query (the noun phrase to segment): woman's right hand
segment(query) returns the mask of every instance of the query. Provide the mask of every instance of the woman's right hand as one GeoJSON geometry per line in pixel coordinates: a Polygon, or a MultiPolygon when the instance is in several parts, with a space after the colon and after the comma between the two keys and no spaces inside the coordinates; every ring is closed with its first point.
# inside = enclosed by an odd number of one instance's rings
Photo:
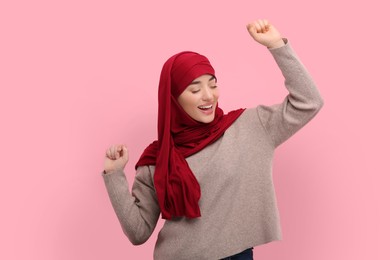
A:
{"type": "Polygon", "coordinates": [[[111,147],[106,150],[106,154],[104,164],[104,169],[105,173],[108,173],[116,171],[122,171],[125,167],[129,159],[127,147],[124,145],[112,145],[111,147]]]}

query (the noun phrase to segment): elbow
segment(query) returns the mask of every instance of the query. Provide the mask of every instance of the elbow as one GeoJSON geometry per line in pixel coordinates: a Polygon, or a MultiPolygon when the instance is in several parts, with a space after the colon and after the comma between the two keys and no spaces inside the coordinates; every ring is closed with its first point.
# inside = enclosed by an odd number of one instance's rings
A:
{"type": "Polygon", "coordinates": [[[141,245],[145,243],[147,240],[148,239],[140,238],[132,238],[128,237],[130,242],[135,246],[141,245]]]}
{"type": "Polygon", "coordinates": [[[314,101],[316,102],[312,102],[309,111],[310,109],[309,116],[309,120],[316,116],[322,108],[324,104],[323,98],[319,97],[314,101]]]}
{"type": "Polygon", "coordinates": [[[323,99],[319,96],[318,97],[311,99],[311,101],[304,104],[301,104],[301,106],[296,106],[299,110],[304,111],[308,117],[308,119],[310,119],[317,115],[317,114],[322,108],[324,104],[324,103],[323,99]]]}
{"type": "Polygon", "coordinates": [[[324,104],[324,101],[320,94],[318,93],[317,95],[313,95],[308,101],[306,105],[307,106],[302,109],[306,109],[310,111],[315,114],[317,114],[322,108],[324,104]]]}
{"type": "Polygon", "coordinates": [[[308,106],[307,111],[308,109],[308,115],[311,115],[308,117],[312,118],[317,115],[322,108],[324,104],[322,98],[318,98],[308,106]]]}
{"type": "Polygon", "coordinates": [[[315,97],[311,97],[310,99],[304,100],[295,100],[291,99],[289,100],[291,104],[296,110],[304,112],[309,115],[310,114],[317,114],[322,108],[324,104],[324,102],[321,96],[317,96],[315,97]]]}
{"type": "Polygon", "coordinates": [[[314,107],[315,111],[318,112],[321,110],[324,105],[324,101],[322,97],[319,96],[316,103],[314,107]]]}
{"type": "Polygon", "coordinates": [[[317,112],[321,110],[324,105],[324,100],[322,96],[318,90],[317,89],[315,96],[314,94],[314,99],[316,104],[316,108],[317,112]]]}
{"type": "Polygon", "coordinates": [[[131,243],[136,246],[139,245],[141,245],[145,243],[148,239],[149,238],[145,237],[134,235],[125,234],[131,243]]]}
{"type": "Polygon", "coordinates": [[[127,237],[132,244],[135,245],[135,246],[144,244],[149,238],[151,234],[151,232],[149,232],[138,230],[138,232],[133,230],[123,229],[124,232],[127,237]]]}

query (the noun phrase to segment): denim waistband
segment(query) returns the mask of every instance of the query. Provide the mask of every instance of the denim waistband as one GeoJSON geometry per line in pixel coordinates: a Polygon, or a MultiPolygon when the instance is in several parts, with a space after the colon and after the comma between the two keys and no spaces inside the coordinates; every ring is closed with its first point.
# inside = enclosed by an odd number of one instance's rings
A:
{"type": "Polygon", "coordinates": [[[221,259],[219,260],[253,260],[253,248],[249,248],[237,254],[221,259]]]}

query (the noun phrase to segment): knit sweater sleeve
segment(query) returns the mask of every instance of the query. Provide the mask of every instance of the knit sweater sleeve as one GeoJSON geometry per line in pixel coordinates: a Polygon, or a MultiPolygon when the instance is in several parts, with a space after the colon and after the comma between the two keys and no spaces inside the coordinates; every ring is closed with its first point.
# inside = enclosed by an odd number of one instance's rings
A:
{"type": "Polygon", "coordinates": [[[133,245],[140,245],[147,241],[154,229],[158,220],[160,212],[154,188],[152,177],[148,166],[140,166],[137,170],[131,192],[129,191],[127,179],[123,171],[119,171],[108,174],[102,174],[110,200],[121,225],[123,231],[133,245]]]}
{"type": "Polygon", "coordinates": [[[281,104],[270,106],[261,105],[257,107],[258,116],[269,135],[274,146],[276,147],[282,143],[295,133],[312,119],[316,115],[323,105],[323,100],[313,80],[306,69],[297,56],[287,40],[288,39],[284,39],[286,44],[284,46],[270,50],[285,79],[285,86],[289,93],[281,104]]]}

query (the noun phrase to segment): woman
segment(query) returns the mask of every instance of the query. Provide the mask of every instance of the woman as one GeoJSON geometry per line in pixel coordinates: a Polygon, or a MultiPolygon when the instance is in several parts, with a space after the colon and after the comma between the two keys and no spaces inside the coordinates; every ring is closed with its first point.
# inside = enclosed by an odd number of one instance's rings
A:
{"type": "Polygon", "coordinates": [[[257,20],[247,25],[248,31],[255,41],[268,48],[283,73],[289,94],[281,104],[272,106],[260,105],[256,108],[235,110],[225,115],[218,105],[219,94],[215,72],[207,58],[199,54],[191,52],[184,52],[173,55],[163,66],[159,87],[158,139],[146,148],[136,166],[137,170],[131,194],[123,170],[128,160],[128,151],[126,145],[112,145],[106,152],[104,172],[103,176],[110,199],[124,232],[132,243],[136,245],[144,243],[152,234],[160,214],[166,221],[159,233],[154,253],[154,259],[253,259],[252,247],[281,239],[279,218],[272,180],[272,161],[275,148],[296,132],[315,116],[322,106],[322,99],[310,76],[293,51],[287,40],[266,20],[257,20]]]}

